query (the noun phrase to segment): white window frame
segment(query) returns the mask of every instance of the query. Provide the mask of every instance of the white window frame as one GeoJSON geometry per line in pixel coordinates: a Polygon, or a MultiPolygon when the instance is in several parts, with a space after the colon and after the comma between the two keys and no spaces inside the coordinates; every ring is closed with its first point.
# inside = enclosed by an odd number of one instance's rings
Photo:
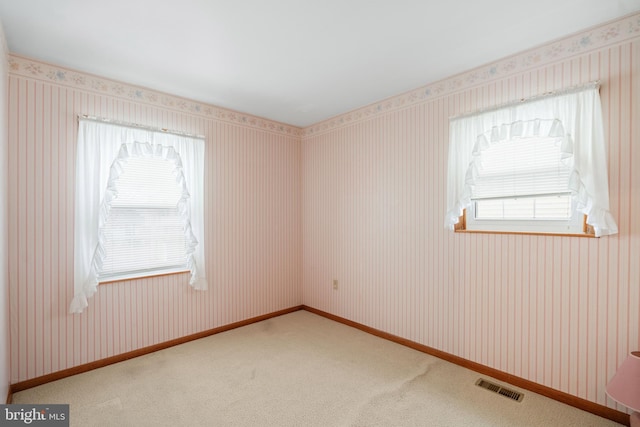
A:
{"type": "Polygon", "coordinates": [[[472,202],[467,210],[466,225],[466,230],[484,231],[509,232],[538,233],[569,234],[587,234],[585,231],[584,214],[578,212],[575,201],[572,201],[572,216],[568,219],[482,219],[476,217],[477,200],[472,200],[472,202]]]}

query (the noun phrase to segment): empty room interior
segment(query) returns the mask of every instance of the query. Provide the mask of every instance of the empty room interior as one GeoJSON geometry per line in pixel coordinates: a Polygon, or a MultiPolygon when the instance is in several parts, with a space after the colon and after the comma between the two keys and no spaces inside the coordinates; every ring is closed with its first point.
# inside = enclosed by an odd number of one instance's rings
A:
{"type": "Polygon", "coordinates": [[[342,1],[110,0],[0,0],[0,200],[0,394],[6,403],[0,424],[22,421],[33,405],[66,405],[69,425],[444,426],[640,426],[640,214],[640,133],[640,0],[342,1]]]}

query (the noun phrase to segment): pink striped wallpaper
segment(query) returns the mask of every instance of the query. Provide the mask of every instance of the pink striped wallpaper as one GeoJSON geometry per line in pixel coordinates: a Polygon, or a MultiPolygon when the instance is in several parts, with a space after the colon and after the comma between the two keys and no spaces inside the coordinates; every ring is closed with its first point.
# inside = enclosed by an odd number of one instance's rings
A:
{"type": "Polygon", "coordinates": [[[125,85],[11,55],[8,85],[9,111],[9,178],[8,201],[9,287],[11,342],[11,383],[18,382],[205,330],[301,304],[301,294],[300,139],[295,128],[125,85]],[[72,297],[74,168],[78,114],[87,114],[158,127],[206,135],[205,185],[206,247],[209,290],[204,292],[193,291],[188,285],[188,275],[172,276],[102,285],[82,315],[69,315],[68,308],[72,297]]]}
{"type": "MultiPolygon", "coordinates": [[[[0,334],[0,403],[4,403],[8,392],[10,380],[10,367],[9,362],[10,358],[9,313],[8,295],[7,238],[7,203],[1,203],[0,209],[0,334]]],[[[7,83],[8,70],[7,57],[7,50],[3,31],[0,24],[0,83],[0,130],[0,200],[6,200],[8,187],[7,162],[7,83]]]]}
{"type": "Polygon", "coordinates": [[[604,395],[604,386],[629,351],[640,348],[640,219],[640,155],[638,125],[640,118],[640,15],[636,15],[319,123],[304,130],[12,55],[9,59],[8,98],[8,262],[10,318],[10,381],[14,383],[208,329],[302,303],[595,402],[623,410],[604,395]],[[502,235],[452,234],[443,228],[449,117],[493,105],[600,78],[607,136],[612,211],[621,233],[599,239],[502,235]],[[83,315],[66,314],[72,294],[74,156],[77,114],[88,114],[206,135],[206,177],[207,255],[210,290],[202,294],[189,289],[185,275],[102,285],[83,315]]]}
{"type": "Polygon", "coordinates": [[[632,19],[541,48],[335,118],[305,129],[302,150],[303,288],[304,304],[624,412],[625,408],[605,397],[605,385],[629,351],[640,349],[640,144],[640,14],[632,19]],[[449,117],[597,79],[602,83],[601,91],[607,140],[612,212],[618,223],[620,234],[599,239],[481,234],[456,234],[444,229],[446,174],[449,117]],[[618,42],[605,37],[623,34],[628,38],[618,42]],[[599,36],[603,42],[600,47],[588,48],[599,36]],[[333,290],[332,280],[338,280],[338,290],[333,290]]]}

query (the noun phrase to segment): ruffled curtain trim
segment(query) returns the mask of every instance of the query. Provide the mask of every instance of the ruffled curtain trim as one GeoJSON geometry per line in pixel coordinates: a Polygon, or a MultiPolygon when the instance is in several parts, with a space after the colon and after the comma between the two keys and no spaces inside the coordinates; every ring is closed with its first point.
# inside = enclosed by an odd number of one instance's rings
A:
{"type": "Polygon", "coordinates": [[[466,172],[463,191],[452,209],[446,214],[445,223],[449,229],[453,230],[464,210],[470,206],[476,178],[481,167],[481,152],[495,143],[518,137],[551,137],[556,138],[560,141],[561,161],[570,169],[569,188],[572,198],[576,203],[577,211],[587,215],[587,224],[593,226],[596,237],[604,235],[617,233],[617,227],[613,218],[608,210],[595,205],[593,197],[589,194],[580,176],[580,172],[575,165],[572,136],[565,131],[561,121],[557,119],[534,119],[527,121],[518,121],[493,127],[489,130],[477,136],[472,153],[472,159],[466,172]]]}
{"type": "Polygon", "coordinates": [[[111,166],[107,186],[99,214],[99,226],[98,243],[93,256],[89,276],[83,284],[82,294],[76,295],[72,301],[70,311],[74,313],[80,313],[88,305],[87,299],[97,292],[98,277],[103,265],[106,255],[104,247],[105,238],[104,227],[109,216],[113,201],[117,196],[118,192],[116,183],[123,171],[126,164],[131,157],[154,157],[169,161],[174,165],[173,174],[177,183],[181,188],[181,196],[177,205],[181,217],[186,243],[186,266],[191,275],[189,284],[196,290],[207,290],[207,281],[199,276],[194,254],[198,242],[192,231],[190,216],[189,200],[190,196],[187,187],[180,155],[171,147],[146,143],[135,142],[122,144],[116,158],[111,166]]]}

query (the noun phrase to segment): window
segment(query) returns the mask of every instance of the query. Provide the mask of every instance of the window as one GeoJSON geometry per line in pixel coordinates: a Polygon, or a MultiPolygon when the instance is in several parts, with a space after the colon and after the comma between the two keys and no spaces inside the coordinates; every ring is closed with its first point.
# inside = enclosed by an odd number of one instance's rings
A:
{"type": "Polygon", "coordinates": [[[190,275],[189,286],[199,290],[206,290],[204,239],[204,139],[94,118],[79,118],[76,170],[74,244],[74,295],[69,312],[80,313],[89,305],[87,299],[97,292],[99,282],[177,271],[188,271],[190,275]]]}
{"type": "Polygon", "coordinates": [[[452,230],[463,231],[572,234],[577,235],[602,235],[618,233],[615,222],[608,211],[609,207],[606,162],[599,97],[597,84],[586,88],[572,89],[563,93],[451,120],[447,187],[448,207],[445,225],[452,230]]]}
{"type": "Polygon", "coordinates": [[[107,218],[103,227],[105,257],[99,272],[99,280],[114,280],[120,278],[142,276],[152,273],[160,273],[186,270],[188,241],[184,231],[184,220],[179,209],[184,189],[178,183],[174,175],[175,167],[172,162],[158,157],[145,157],[138,156],[129,158],[114,185],[118,197],[112,201],[107,218]]]}

